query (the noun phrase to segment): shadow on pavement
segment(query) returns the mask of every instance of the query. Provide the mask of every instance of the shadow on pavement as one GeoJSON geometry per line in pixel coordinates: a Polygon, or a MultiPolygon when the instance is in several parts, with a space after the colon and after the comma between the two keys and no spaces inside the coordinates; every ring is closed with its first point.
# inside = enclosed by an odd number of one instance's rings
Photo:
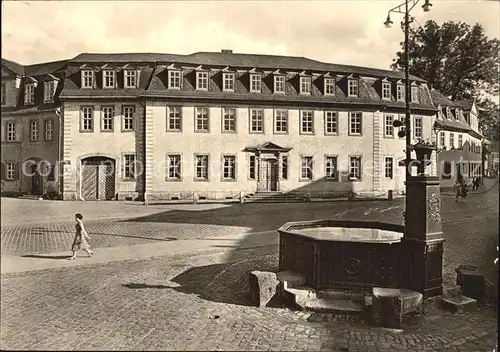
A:
{"type": "MultiPolygon", "coordinates": [[[[99,236],[111,236],[128,238],[143,239],[149,240],[164,241],[174,241],[179,239],[172,237],[170,237],[159,238],[140,236],[126,235],[115,234],[109,233],[97,233],[89,231],[88,230],[90,236],[94,235],[99,236]]],[[[73,233],[66,231],[60,231],[48,230],[42,229],[44,230],[39,230],[36,232],[32,232],[31,234],[54,233],[64,233],[69,235],[73,235],[73,233]]]]}
{"type": "Polygon", "coordinates": [[[49,259],[57,259],[55,260],[67,259],[71,257],[71,255],[45,255],[41,254],[39,255],[32,254],[28,255],[22,255],[20,256],[26,258],[30,258],[49,259]]]}
{"type": "Polygon", "coordinates": [[[145,289],[149,288],[160,289],[171,289],[172,287],[165,285],[153,285],[142,283],[126,283],[128,284],[123,284],[121,285],[130,289],[145,289]]]}

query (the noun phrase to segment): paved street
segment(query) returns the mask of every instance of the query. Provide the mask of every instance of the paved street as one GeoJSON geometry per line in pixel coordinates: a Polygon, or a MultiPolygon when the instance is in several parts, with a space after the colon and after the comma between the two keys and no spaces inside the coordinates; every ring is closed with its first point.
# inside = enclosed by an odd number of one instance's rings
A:
{"type": "MultiPolygon", "coordinates": [[[[185,205],[143,206],[120,203],[59,203],[2,199],[1,349],[239,350],[430,351],[492,351],[496,341],[497,322],[495,309],[485,306],[478,311],[458,316],[436,310],[407,321],[403,334],[369,327],[355,320],[320,314],[309,315],[280,308],[255,308],[247,305],[248,275],[249,270],[277,270],[276,228],[287,221],[323,218],[349,218],[380,219],[400,224],[404,201],[277,204],[185,205]],[[91,258],[79,258],[75,261],[59,260],[68,254],[73,234],[72,215],[78,211],[83,212],[96,254],[91,258]],[[65,216],[33,217],[45,203],[65,216]],[[3,216],[9,201],[13,202],[16,213],[3,216]],[[106,214],[116,220],[103,220],[106,214]],[[16,264],[23,269],[16,272],[16,264]]],[[[465,204],[456,204],[451,197],[443,195],[443,228],[446,240],[444,257],[446,282],[454,281],[453,269],[459,264],[476,264],[493,280],[498,276],[493,261],[498,240],[498,185],[489,192],[471,195],[465,204]]]]}

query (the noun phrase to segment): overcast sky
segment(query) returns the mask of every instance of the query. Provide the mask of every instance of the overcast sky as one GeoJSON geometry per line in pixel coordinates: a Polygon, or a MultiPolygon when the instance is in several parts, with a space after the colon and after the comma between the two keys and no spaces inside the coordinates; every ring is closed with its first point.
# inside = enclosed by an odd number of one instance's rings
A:
{"type": "MultiPolygon", "coordinates": [[[[187,54],[198,51],[219,51],[224,48],[231,49],[235,52],[304,56],[321,61],[384,68],[389,67],[403,37],[399,24],[402,15],[393,14],[394,27],[387,30],[383,25],[389,9],[403,2],[390,0],[258,1],[235,1],[228,1],[48,1],[2,1],[2,57],[24,64],[71,58],[83,52],[150,52],[187,54]]],[[[432,0],[432,12],[422,12],[422,0],[412,12],[418,24],[423,25],[428,18],[440,23],[450,20],[467,22],[472,25],[478,22],[483,25],[489,37],[500,37],[500,2],[488,0],[432,0]]]]}

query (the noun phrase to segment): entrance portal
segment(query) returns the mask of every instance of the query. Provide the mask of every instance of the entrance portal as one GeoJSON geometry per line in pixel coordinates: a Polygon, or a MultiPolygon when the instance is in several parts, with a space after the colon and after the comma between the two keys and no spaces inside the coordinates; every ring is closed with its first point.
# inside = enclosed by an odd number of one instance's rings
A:
{"type": "Polygon", "coordinates": [[[115,162],[113,159],[104,157],[88,157],[90,158],[83,159],[81,163],[81,195],[84,200],[112,200],[115,196],[115,162]]]}
{"type": "Polygon", "coordinates": [[[278,191],[278,161],[275,159],[263,159],[261,165],[261,174],[260,180],[262,184],[262,191],[278,191]]]}

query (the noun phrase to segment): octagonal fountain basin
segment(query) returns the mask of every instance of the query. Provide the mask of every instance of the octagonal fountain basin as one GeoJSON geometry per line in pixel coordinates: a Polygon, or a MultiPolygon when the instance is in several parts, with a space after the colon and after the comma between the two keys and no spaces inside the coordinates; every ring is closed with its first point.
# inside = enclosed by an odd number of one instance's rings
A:
{"type": "Polygon", "coordinates": [[[373,287],[398,288],[400,279],[399,254],[405,226],[387,223],[367,221],[358,221],[316,220],[318,221],[288,222],[278,229],[280,238],[279,257],[279,269],[283,272],[292,272],[301,278],[301,284],[316,290],[329,289],[339,289],[354,292],[371,292],[373,287]]]}

